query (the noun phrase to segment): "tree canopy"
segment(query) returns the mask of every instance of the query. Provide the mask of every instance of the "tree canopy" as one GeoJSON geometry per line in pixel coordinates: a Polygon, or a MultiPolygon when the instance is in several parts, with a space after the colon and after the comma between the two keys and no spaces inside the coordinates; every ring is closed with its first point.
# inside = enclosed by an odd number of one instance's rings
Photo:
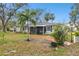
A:
{"type": "Polygon", "coordinates": [[[26,5],[28,4],[20,3],[0,3],[0,19],[2,23],[3,31],[5,32],[6,31],[6,27],[8,23],[9,20],[15,15],[17,11],[25,5],[26,5]]]}

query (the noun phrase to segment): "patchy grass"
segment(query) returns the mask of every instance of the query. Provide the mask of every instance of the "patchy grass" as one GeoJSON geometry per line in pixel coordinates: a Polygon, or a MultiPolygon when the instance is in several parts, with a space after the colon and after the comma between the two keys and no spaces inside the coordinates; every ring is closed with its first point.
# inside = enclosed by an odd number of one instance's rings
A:
{"type": "MultiPolygon", "coordinates": [[[[60,47],[59,47],[57,51],[50,47],[49,48],[49,44],[45,43],[42,43],[28,42],[24,40],[27,39],[28,35],[26,34],[19,33],[15,33],[7,32],[9,33],[5,33],[5,39],[4,40],[0,39],[0,55],[3,56],[25,56],[29,55],[38,56],[62,56],[67,55],[68,56],[75,55],[79,55],[79,43],[76,43],[70,46],[60,47]]],[[[1,39],[1,35],[0,37],[1,39]]]]}

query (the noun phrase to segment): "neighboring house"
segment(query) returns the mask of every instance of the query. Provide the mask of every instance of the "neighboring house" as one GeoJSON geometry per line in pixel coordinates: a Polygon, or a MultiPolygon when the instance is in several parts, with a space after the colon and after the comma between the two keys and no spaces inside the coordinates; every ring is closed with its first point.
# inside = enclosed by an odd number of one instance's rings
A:
{"type": "Polygon", "coordinates": [[[14,32],[20,32],[21,31],[19,26],[15,26],[11,28],[9,28],[9,31],[14,32]]]}
{"type": "Polygon", "coordinates": [[[71,30],[72,31],[77,31],[77,28],[76,27],[73,23],[71,24],[68,23],[64,25],[68,26],[71,30]]]}

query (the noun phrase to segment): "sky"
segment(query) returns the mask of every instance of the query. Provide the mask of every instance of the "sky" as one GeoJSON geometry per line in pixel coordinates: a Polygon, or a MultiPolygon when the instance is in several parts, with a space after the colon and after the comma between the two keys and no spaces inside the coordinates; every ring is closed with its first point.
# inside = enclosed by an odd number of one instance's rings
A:
{"type": "MultiPolygon", "coordinates": [[[[54,13],[55,14],[55,18],[54,22],[61,23],[67,23],[69,20],[69,14],[71,10],[71,7],[74,5],[71,3],[31,3],[30,2],[29,7],[34,9],[38,8],[36,9],[42,9],[48,12],[54,13]]],[[[41,1],[42,0],[40,0],[40,1],[41,1]]]]}

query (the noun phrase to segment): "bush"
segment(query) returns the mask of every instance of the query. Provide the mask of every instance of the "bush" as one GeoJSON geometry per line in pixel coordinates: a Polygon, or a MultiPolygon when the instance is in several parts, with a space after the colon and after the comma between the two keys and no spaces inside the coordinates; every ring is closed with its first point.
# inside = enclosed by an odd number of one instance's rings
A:
{"type": "Polygon", "coordinates": [[[74,32],[75,37],[76,36],[79,36],[79,32],[74,32]]]}
{"type": "Polygon", "coordinates": [[[51,47],[55,47],[53,48],[57,47],[58,43],[57,45],[57,42],[51,42],[51,47]]]}
{"type": "Polygon", "coordinates": [[[51,42],[51,47],[57,48],[55,47],[59,46],[64,46],[64,42],[60,41],[61,42],[51,42]]]}
{"type": "Polygon", "coordinates": [[[63,46],[64,44],[64,42],[62,41],[60,41],[56,44],[63,46]]]}
{"type": "Polygon", "coordinates": [[[57,42],[58,41],[64,41],[65,39],[65,35],[64,31],[60,30],[62,31],[56,31],[53,33],[51,33],[51,36],[55,38],[57,42]]]}
{"type": "Polygon", "coordinates": [[[59,30],[57,31],[56,31],[50,35],[55,38],[58,45],[64,45],[64,42],[68,37],[67,38],[68,34],[63,30],[59,30]]]}

